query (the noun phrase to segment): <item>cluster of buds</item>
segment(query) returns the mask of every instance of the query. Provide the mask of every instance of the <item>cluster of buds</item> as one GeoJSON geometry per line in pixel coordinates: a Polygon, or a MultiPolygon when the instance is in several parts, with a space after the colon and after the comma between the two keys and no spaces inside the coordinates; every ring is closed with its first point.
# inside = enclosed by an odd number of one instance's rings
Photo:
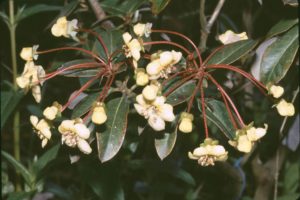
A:
{"type": "Polygon", "coordinates": [[[68,146],[74,148],[77,146],[79,150],[86,154],[91,154],[92,150],[89,144],[86,140],[90,137],[90,131],[83,122],[82,119],[78,118],[79,119],[70,120],[66,120],[62,121],[62,122],[58,128],[58,131],[61,133],[62,137],[62,143],[64,143],[68,146]]]}
{"type": "Polygon", "coordinates": [[[242,129],[237,130],[236,133],[234,140],[230,140],[229,143],[232,146],[236,148],[240,151],[245,153],[249,153],[251,151],[254,144],[254,143],[260,139],[266,134],[268,126],[267,124],[264,124],[264,128],[258,127],[260,128],[257,128],[253,127],[253,123],[250,123],[250,124],[246,126],[242,129]]]}
{"type": "Polygon", "coordinates": [[[193,152],[189,152],[188,155],[189,158],[194,160],[198,160],[198,164],[202,166],[207,166],[216,164],[215,163],[215,161],[226,161],[228,157],[228,153],[222,145],[219,145],[219,142],[210,138],[206,138],[203,143],[200,144],[200,147],[197,147],[193,152]]]}
{"type": "MultiPolygon", "coordinates": [[[[275,104],[275,106],[278,112],[281,116],[293,116],[295,113],[295,109],[293,104],[292,103],[288,103],[286,100],[282,99],[278,102],[280,103],[275,104]]],[[[270,84],[267,85],[268,93],[271,95],[276,99],[280,98],[284,93],[284,91],[283,87],[270,84]]]]}

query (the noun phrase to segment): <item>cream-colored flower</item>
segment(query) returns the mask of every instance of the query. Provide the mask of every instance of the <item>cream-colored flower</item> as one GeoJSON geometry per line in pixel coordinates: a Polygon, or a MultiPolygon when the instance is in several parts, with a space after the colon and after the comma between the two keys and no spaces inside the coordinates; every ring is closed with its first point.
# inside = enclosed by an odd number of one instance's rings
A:
{"type": "Polygon", "coordinates": [[[179,130],[184,133],[189,133],[191,132],[193,128],[193,123],[192,125],[193,118],[194,118],[192,114],[185,112],[184,111],[181,115],[180,119],[179,130]]]}
{"type": "Polygon", "coordinates": [[[229,30],[224,33],[220,35],[219,35],[218,39],[224,44],[226,44],[224,45],[232,43],[242,40],[247,40],[248,38],[247,34],[245,33],[247,32],[243,32],[239,34],[237,34],[230,30],[229,30]]]}
{"type": "Polygon", "coordinates": [[[137,39],[132,39],[132,36],[127,32],[122,35],[125,45],[124,44],[125,53],[126,57],[132,57],[135,64],[135,67],[137,67],[137,62],[140,58],[141,54],[140,55],[140,51],[142,51],[142,47],[140,43],[137,39]]]}
{"type": "Polygon", "coordinates": [[[35,65],[33,61],[28,61],[25,65],[23,72],[20,76],[16,78],[16,82],[18,86],[26,91],[31,88],[32,88],[32,94],[37,102],[40,102],[41,98],[41,89],[39,85],[39,84],[42,85],[43,83],[42,79],[45,75],[45,72],[42,66],[38,65],[35,65]]]}
{"type": "Polygon", "coordinates": [[[55,119],[58,115],[59,117],[62,107],[59,103],[55,102],[53,102],[52,106],[46,108],[43,112],[44,117],[49,120],[51,121],[55,119]]]}
{"type": "Polygon", "coordinates": [[[143,89],[142,94],[145,99],[145,100],[150,101],[151,101],[155,100],[158,94],[160,88],[158,88],[160,87],[154,84],[149,84],[151,85],[148,85],[143,89]]]}
{"type": "Polygon", "coordinates": [[[216,164],[215,163],[215,161],[226,161],[228,157],[228,153],[222,145],[218,145],[218,141],[217,140],[213,140],[209,138],[207,138],[198,148],[194,149],[193,153],[191,152],[188,153],[189,158],[194,160],[198,160],[198,164],[202,166],[207,166],[216,164]]]}
{"type": "Polygon", "coordinates": [[[291,103],[286,102],[283,98],[276,106],[278,113],[282,116],[293,116],[295,113],[295,109],[293,104],[291,103]]]}
{"type": "Polygon", "coordinates": [[[30,121],[34,128],[34,130],[42,141],[42,148],[44,148],[48,141],[49,140],[50,140],[52,134],[51,133],[50,128],[50,124],[44,119],[39,120],[36,116],[31,115],[30,117],[30,121]]]}
{"type": "Polygon", "coordinates": [[[74,40],[78,40],[76,36],[77,32],[76,29],[78,29],[77,23],[78,25],[78,20],[76,19],[74,19],[70,21],[67,20],[65,16],[58,18],[56,22],[52,27],[51,29],[51,33],[56,37],[60,37],[63,36],[67,38],[73,38],[74,40]]]}
{"type": "Polygon", "coordinates": [[[257,128],[253,127],[253,125],[252,123],[242,129],[237,130],[236,132],[236,136],[234,140],[230,140],[229,143],[232,146],[236,148],[240,151],[245,153],[249,153],[252,149],[253,146],[255,142],[262,138],[267,132],[268,126],[267,124],[264,124],[264,128],[259,127],[257,128]]]}
{"type": "Polygon", "coordinates": [[[62,135],[62,143],[64,143],[68,146],[73,148],[77,146],[79,150],[86,154],[91,154],[92,150],[89,144],[86,140],[90,137],[90,131],[82,121],[80,118],[79,119],[71,120],[64,120],[58,128],[59,131],[62,135]]]}
{"type": "Polygon", "coordinates": [[[21,58],[26,61],[30,61],[37,60],[38,57],[37,50],[39,46],[40,45],[35,45],[32,47],[26,47],[22,48],[20,55],[21,58]]]}
{"type": "Polygon", "coordinates": [[[143,86],[147,85],[149,81],[149,77],[147,73],[144,72],[146,71],[142,68],[138,68],[135,70],[136,84],[139,86],[143,86]]]}
{"type": "Polygon", "coordinates": [[[156,53],[151,56],[151,62],[147,65],[146,70],[149,76],[150,81],[151,80],[154,80],[160,78],[168,78],[168,74],[170,74],[172,70],[172,66],[180,61],[182,54],[181,52],[177,52],[173,50],[171,51],[167,51],[156,53]]]}
{"type": "Polygon", "coordinates": [[[142,37],[144,34],[147,37],[149,37],[151,33],[152,23],[147,23],[145,24],[140,23],[136,24],[133,28],[134,32],[137,36],[142,37]]]}
{"type": "Polygon", "coordinates": [[[139,94],[136,98],[137,103],[134,106],[138,113],[146,119],[148,119],[149,124],[154,130],[159,131],[164,130],[165,128],[165,121],[172,122],[175,118],[175,116],[173,112],[173,107],[169,104],[165,104],[166,98],[162,96],[158,96],[152,101],[148,101],[148,100],[144,98],[143,94],[139,94]]]}
{"type": "Polygon", "coordinates": [[[104,104],[101,102],[97,102],[94,108],[93,109],[92,118],[92,122],[96,124],[100,124],[98,125],[105,123],[107,119],[107,116],[105,111],[104,104]]]}
{"type": "Polygon", "coordinates": [[[280,86],[272,85],[268,88],[269,94],[271,94],[274,98],[278,98],[282,96],[284,92],[284,88],[280,86]]]}

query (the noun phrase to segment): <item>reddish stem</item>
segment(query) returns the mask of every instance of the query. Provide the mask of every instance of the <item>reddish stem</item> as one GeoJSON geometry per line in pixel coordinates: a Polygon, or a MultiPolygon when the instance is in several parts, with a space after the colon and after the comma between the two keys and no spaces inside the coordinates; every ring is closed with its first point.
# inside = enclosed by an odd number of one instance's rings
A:
{"type": "Polygon", "coordinates": [[[188,70],[181,71],[174,74],[169,77],[165,80],[163,81],[161,85],[164,86],[167,82],[171,80],[177,76],[182,75],[185,73],[193,72],[197,70],[193,70],[187,69],[188,70]]]}
{"type": "Polygon", "coordinates": [[[201,102],[203,117],[203,119],[205,131],[205,137],[208,138],[209,138],[208,129],[206,116],[205,103],[204,96],[205,98],[204,93],[204,91],[202,86],[203,76],[201,80],[200,79],[200,84],[199,88],[200,86],[201,102]]]}
{"type": "Polygon", "coordinates": [[[177,84],[170,89],[170,90],[166,92],[163,96],[167,97],[169,95],[176,89],[182,85],[186,82],[193,78],[193,77],[197,75],[195,74],[193,74],[183,79],[177,84]]]}
{"type": "Polygon", "coordinates": [[[62,47],[60,48],[56,48],[42,51],[38,51],[35,53],[40,54],[44,54],[58,51],[69,50],[74,50],[83,52],[98,60],[100,62],[104,64],[105,64],[105,61],[92,52],[82,48],[76,47],[62,47]]]}
{"type": "Polygon", "coordinates": [[[143,45],[145,46],[149,45],[162,44],[167,44],[175,46],[181,49],[186,53],[189,55],[192,53],[187,49],[181,45],[178,44],[174,42],[168,41],[151,41],[149,42],[144,42],[143,45]]]}
{"type": "Polygon", "coordinates": [[[113,73],[106,82],[105,86],[104,86],[103,90],[100,95],[99,98],[99,99],[102,103],[105,99],[107,95],[111,85],[112,85],[115,75],[114,73],[113,73]]]}
{"type": "MultiPolygon", "coordinates": [[[[198,81],[198,82],[192,94],[188,103],[187,112],[189,113],[194,99],[197,91],[198,91],[199,88],[202,84],[199,78],[198,81]]],[[[203,80],[202,78],[201,80],[203,80]]]]}

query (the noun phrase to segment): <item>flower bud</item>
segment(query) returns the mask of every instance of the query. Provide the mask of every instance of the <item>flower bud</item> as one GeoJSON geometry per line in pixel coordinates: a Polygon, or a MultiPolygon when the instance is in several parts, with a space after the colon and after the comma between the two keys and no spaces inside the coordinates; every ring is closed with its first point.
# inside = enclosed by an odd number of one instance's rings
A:
{"type": "Polygon", "coordinates": [[[74,125],[75,131],[79,137],[81,137],[83,139],[88,139],[90,136],[90,131],[86,126],[85,124],[79,123],[74,125]]]}
{"type": "Polygon", "coordinates": [[[148,73],[147,75],[144,71],[139,71],[138,73],[137,71],[136,78],[136,84],[140,86],[145,86],[147,83],[148,85],[149,79],[148,73]]]}
{"type": "Polygon", "coordinates": [[[145,99],[149,101],[154,101],[157,96],[157,95],[159,88],[157,86],[153,85],[149,85],[147,86],[143,89],[142,94],[145,99]]]}
{"type": "Polygon", "coordinates": [[[171,61],[172,63],[173,57],[173,56],[171,52],[169,51],[165,51],[161,53],[160,56],[160,62],[161,66],[165,67],[166,66],[170,65],[171,61]]]}
{"type": "Polygon", "coordinates": [[[35,45],[32,47],[28,47],[22,48],[21,53],[20,51],[20,56],[23,60],[28,61],[32,61],[34,59],[35,61],[38,57],[37,53],[36,52],[36,51],[39,46],[40,45],[35,45]]]}
{"type": "Polygon", "coordinates": [[[152,24],[150,23],[143,24],[139,23],[137,24],[133,27],[133,29],[135,34],[140,37],[144,35],[147,37],[149,37],[150,36],[152,24]]]}
{"type": "Polygon", "coordinates": [[[54,120],[58,113],[58,108],[54,106],[50,106],[52,107],[48,107],[44,110],[43,115],[44,115],[46,119],[50,120],[54,120]]]}
{"type": "Polygon", "coordinates": [[[293,116],[295,113],[295,109],[292,103],[290,103],[286,102],[283,98],[276,106],[278,113],[282,116],[293,116]]]}
{"type": "Polygon", "coordinates": [[[155,60],[149,63],[146,68],[147,73],[151,76],[151,75],[155,75],[159,74],[162,69],[161,65],[160,60],[156,59],[158,60],[155,60]]]}
{"type": "Polygon", "coordinates": [[[86,140],[82,139],[78,139],[77,144],[78,147],[80,151],[81,151],[85,154],[89,154],[93,151],[92,150],[89,144],[86,140]]]}
{"type": "Polygon", "coordinates": [[[105,110],[103,106],[100,102],[97,102],[98,106],[97,104],[96,106],[93,110],[92,118],[92,122],[96,124],[100,124],[98,125],[105,123],[107,119],[107,116],[105,110]]]}
{"type": "Polygon", "coordinates": [[[282,96],[284,92],[284,91],[283,87],[274,85],[273,85],[269,88],[269,92],[272,96],[273,95],[274,98],[278,98],[282,96]]]}
{"type": "Polygon", "coordinates": [[[181,120],[179,126],[179,130],[184,133],[189,133],[191,132],[193,127],[192,123],[193,119],[193,115],[185,112],[184,111],[181,115],[181,120]]]}

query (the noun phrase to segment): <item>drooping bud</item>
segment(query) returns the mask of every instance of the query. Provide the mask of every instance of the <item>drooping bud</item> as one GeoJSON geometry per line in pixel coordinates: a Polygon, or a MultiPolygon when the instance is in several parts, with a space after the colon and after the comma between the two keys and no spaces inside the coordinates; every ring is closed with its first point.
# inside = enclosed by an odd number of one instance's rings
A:
{"type": "Polygon", "coordinates": [[[97,102],[94,108],[93,107],[92,121],[93,123],[101,125],[99,124],[101,124],[105,123],[107,119],[107,116],[104,108],[104,104],[101,102],[97,102]]]}
{"type": "Polygon", "coordinates": [[[189,133],[191,132],[193,127],[192,123],[193,119],[193,115],[185,112],[184,111],[181,115],[180,119],[179,130],[184,133],[189,133]]]}

